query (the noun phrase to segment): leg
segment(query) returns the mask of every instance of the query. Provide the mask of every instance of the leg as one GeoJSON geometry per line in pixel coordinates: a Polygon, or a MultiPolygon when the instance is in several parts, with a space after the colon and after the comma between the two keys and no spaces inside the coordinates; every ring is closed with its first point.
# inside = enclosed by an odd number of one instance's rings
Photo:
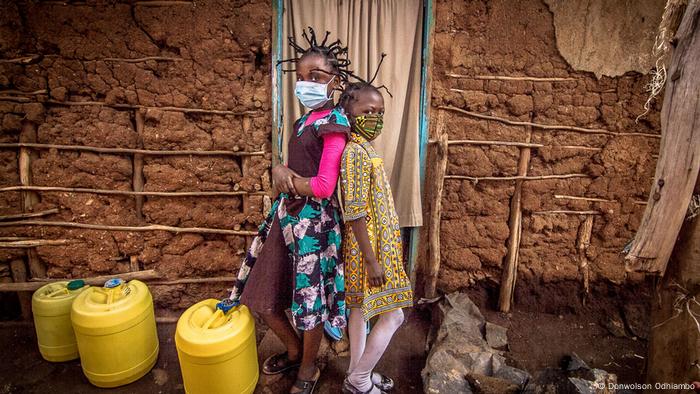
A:
{"type": "Polygon", "coordinates": [[[284,312],[271,312],[261,314],[261,317],[268,326],[283,343],[286,347],[289,359],[294,361],[298,361],[301,356],[302,343],[296,332],[288,320],[284,312]]]}
{"type": "Polygon", "coordinates": [[[348,375],[352,373],[365,350],[367,336],[366,331],[366,323],[364,319],[360,308],[351,308],[348,324],[348,332],[350,344],[350,363],[347,372],[348,375]]]}
{"type": "Polygon", "coordinates": [[[377,323],[373,328],[367,340],[365,351],[352,372],[348,377],[348,381],[356,388],[363,391],[369,391],[374,386],[370,378],[372,371],[382,356],[395,332],[403,322],[404,316],[401,309],[392,311],[381,314],[377,323]]]}
{"type": "MultiPolygon", "coordinates": [[[[308,381],[317,379],[319,371],[315,363],[323,334],[323,325],[321,324],[312,329],[304,331],[303,336],[303,351],[302,362],[297,375],[298,380],[308,381]]],[[[292,387],[290,393],[296,393],[302,391],[295,387],[292,387]]]]}

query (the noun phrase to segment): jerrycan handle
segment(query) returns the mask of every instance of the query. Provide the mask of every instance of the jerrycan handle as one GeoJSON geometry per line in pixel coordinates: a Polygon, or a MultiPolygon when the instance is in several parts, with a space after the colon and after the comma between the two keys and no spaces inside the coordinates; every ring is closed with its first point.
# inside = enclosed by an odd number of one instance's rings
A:
{"type": "Polygon", "coordinates": [[[223,299],[218,303],[216,305],[216,310],[212,316],[203,324],[202,328],[206,330],[219,318],[224,316],[229,311],[240,304],[238,301],[234,301],[229,299],[223,299]]]}
{"type": "Polygon", "coordinates": [[[232,300],[228,298],[225,298],[215,305],[217,310],[221,310],[224,314],[226,313],[233,308],[239,305],[240,305],[240,301],[232,300]]]}

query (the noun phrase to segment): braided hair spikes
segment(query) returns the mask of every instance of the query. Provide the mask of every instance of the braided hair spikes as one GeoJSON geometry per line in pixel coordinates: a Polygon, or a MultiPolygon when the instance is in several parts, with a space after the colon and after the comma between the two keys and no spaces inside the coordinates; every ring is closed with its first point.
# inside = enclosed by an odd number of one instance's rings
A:
{"type": "MultiPolygon", "coordinates": [[[[317,55],[322,56],[331,67],[340,80],[344,83],[348,82],[348,77],[353,74],[347,69],[351,63],[347,57],[348,47],[344,47],[339,39],[333,42],[328,43],[330,32],[326,31],[324,38],[319,44],[316,34],[312,27],[308,27],[308,35],[306,29],[302,32],[302,36],[306,41],[309,47],[305,48],[299,44],[293,36],[288,37],[289,45],[294,49],[296,56],[292,58],[279,61],[277,64],[288,63],[297,63],[306,56],[311,55],[317,55]]],[[[295,72],[297,69],[283,69],[282,72],[295,72]]],[[[318,71],[327,72],[323,70],[315,70],[318,71]]]]}

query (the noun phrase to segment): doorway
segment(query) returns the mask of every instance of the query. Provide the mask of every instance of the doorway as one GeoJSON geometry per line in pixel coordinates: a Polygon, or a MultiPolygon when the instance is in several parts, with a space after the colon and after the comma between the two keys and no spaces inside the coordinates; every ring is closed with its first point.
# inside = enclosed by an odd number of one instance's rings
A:
{"type": "MultiPolygon", "coordinates": [[[[419,229],[422,224],[422,204],[421,200],[428,135],[428,70],[430,54],[430,32],[432,28],[432,0],[273,0],[273,66],[279,60],[292,57],[293,53],[287,42],[287,36],[294,36],[298,42],[304,42],[301,36],[303,29],[310,25],[322,37],[330,30],[330,42],[339,39],[349,47],[350,68],[355,74],[368,79],[372,77],[383,53],[387,53],[374,85],[386,85],[392,96],[384,93],[386,108],[384,133],[373,143],[384,159],[404,237],[408,271],[413,274],[418,248],[419,229]]],[[[273,164],[283,161],[286,156],[287,130],[291,130],[294,121],[304,113],[293,93],[295,79],[293,73],[283,73],[281,65],[273,68],[273,164]]]]}

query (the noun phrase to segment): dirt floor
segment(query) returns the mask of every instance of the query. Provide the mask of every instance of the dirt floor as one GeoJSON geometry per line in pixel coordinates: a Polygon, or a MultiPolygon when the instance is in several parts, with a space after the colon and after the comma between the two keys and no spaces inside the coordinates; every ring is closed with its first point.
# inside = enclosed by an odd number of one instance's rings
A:
{"type": "MultiPolygon", "coordinates": [[[[511,364],[532,373],[548,367],[557,368],[563,356],[574,352],[590,365],[617,374],[621,383],[643,382],[646,352],[646,341],[628,336],[617,337],[601,324],[608,314],[603,310],[583,316],[572,314],[559,315],[546,313],[517,311],[506,316],[489,308],[481,307],[487,320],[508,327],[509,350],[506,355],[511,364]]],[[[0,394],[21,393],[96,393],[107,391],[91,386],[83,375],[78,361],[62,363],[50,363],[43,360],[38,353],[35,336],[31,325],[0,328],[0,348],[5,349],[5,355],[0,363],[0,394]]],[[[397,393],[422,393],[421,371],[425,363],[425,341],[430,325],[427,310],[413,310],[408,313],[406,322],[392,342],[378,369],[397,380],[397,393]]],[[[175,324],[159,325],[160,354],[156,367],[145,377],[130,385],[108,391],[116,393],[184,393],[173,339],[175,324]]],[[[348,361],[347,356],[330,359],[317,389],[319,393],[338,393],[348,361]]],[[[261,376],[256,394],[286,393],[293,381],[293,374],[273,377],[261,376]]],[[[279,349],[280,344],[273,340],[259,345],[258,350],[261,360],[279,349]]]]}

